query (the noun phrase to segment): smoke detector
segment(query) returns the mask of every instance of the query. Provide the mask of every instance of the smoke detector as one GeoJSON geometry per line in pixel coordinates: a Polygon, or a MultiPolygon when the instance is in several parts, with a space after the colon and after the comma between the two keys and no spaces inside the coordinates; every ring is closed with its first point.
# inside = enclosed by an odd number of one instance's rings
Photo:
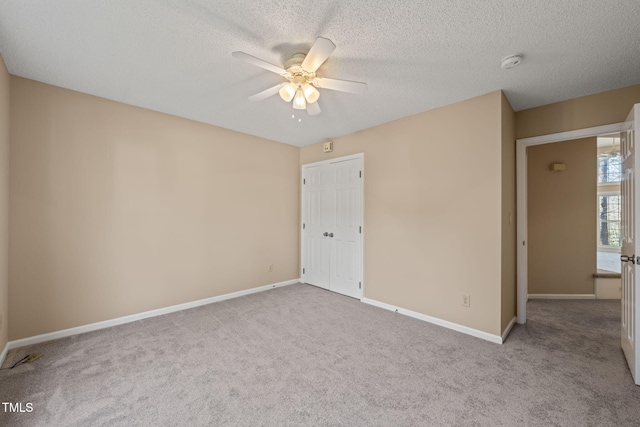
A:
{"type": "Polygon", "coordinates": [[[502,59],[501,67],[504,69],[510,69],[515,67],[519,65],[522,61],[522,55],[511,55],[502,59]]]}

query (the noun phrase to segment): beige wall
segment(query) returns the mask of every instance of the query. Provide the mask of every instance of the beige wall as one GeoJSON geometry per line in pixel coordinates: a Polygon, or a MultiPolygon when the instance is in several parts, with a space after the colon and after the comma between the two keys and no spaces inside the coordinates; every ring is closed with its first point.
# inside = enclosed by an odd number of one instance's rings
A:
{"type": "Polygon", "coordinates": [[[596,272],[596,238],[597,214],[596,210],[597,154],[596,137],[528,147],[527,151],[528,193],[528,294],[594,294],[594,283],[592,275],[596,272]],[[566,163],[566,170],[555,172],[550,170],[550,164],[556,162],[566,163]]]}
{"type": "Polygon", "coordinates": [[[298,148],[12,76],[11,80],[10,279],[10,340],[22,338],[299,277],[299,240],[298,223],[299,189],[298,148]],[[268,264],[274,264],[274,272],[268,273],[268,264]]]}
{"type": "Polygon", "coordinates": [[[567,131],[623,122],[634,104],[640,102],[640,84],[578,98],[530,109],[520,111],[516,113],[516,138],[522,138],[557,133],[567,131]]]}
{"type": "Polygon", "coordinates": [[[9,128],[10,118],[9,114],[10,108],[10,77],[2,57],[0,55],[0,352],[3,350],[8,340],[8,300],[9,296],[8,283],[8,225],[9,209],[8,205],[9,201],[9,139],[10,135],[9,128]]]}
{"type": "MultiPolygon", "coordinates": [[[[503,94],[496,92],[335,139],[334,152],[326,156],[318,144],[299,149],[238,133],[57,88],[11,76],[11,191],[10,314],[6,294],[7,280],[0,277],[1,344],[7,341],[7,324],[12,323],[11,340],[298,277],[299,164],[361,152],[366,152],[365,209],[365,296],[499,335],[515,313],[515,238],[514,139],[623,121],[633,104],[640,101],[640,84],[625,88],[514,113],[503,94]],[[471,308],[459,305],[462,293],[471,294],[471,308]],[[275,272],[266,272],[272,262],[275,272]]],[[[0,66],[0,131],[0,162],[6,162],[9,118],[6,68],[0,66]]],[[[5,184],[5,198],[0,194],[0,224],[6,221],[6,179],[0,175],[0,193],[5,184]]],[[[0,267],[3,259],[7,239],[0,236],[0,267]]]]}
{"type": "Polygon", "coordinates": [[[503,93],[501,97],[502,153],[502,227],[501,292],[501,329],[503,332],[516,314],[516,157],[514,127],[515,116],[512,107],[503,93]]]}
{"type": "Polygon", "coordinates": [[[322,153],[321,143],[303,147],[300,152],[300,164],[361,152],[365,152],[365,255],[364,296],[369,298],[498,335],[501,331],[502,190],[502,93],[498,91],[486,95],[398,120],[346,136],[334,139],[334,152],[328,155],[322,153]],[[461,294],[471,294],[471,308],[461,306],[461,294]]]}

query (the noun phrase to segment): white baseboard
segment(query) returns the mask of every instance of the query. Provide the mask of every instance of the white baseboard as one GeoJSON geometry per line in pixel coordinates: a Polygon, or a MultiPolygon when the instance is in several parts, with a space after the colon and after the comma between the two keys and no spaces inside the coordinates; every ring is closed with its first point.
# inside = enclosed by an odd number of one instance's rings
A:
{"type": "Polygon", "coordinates": [[[528,294],[528,299],[595,299],[595,294],[528,294]]]}
{"type": "Polygon", "coordinates": [[[499,344],[503,344],[503,339],[501,336],[490,334],[489,333],[441,319],[391,305],[389,304],[367,298],[362,298],[361,301],[367,304],[388,310],[424,321],[440,326],[495,343],[499,344]]]}
{"type": "Polygon", "coordinates": [[[264,291],[279,287],[295,284],[300,282],[299,278],[290,280],[226,294],[185,303],[157,309],[117,318],[62,330],[30,337],[16,340],[8,342],[0,356],[0,367],[9,350],[20,347],[75,335],[133,322],[144,319],[171,313],[226,300],[264,291]]]}
{"type": "Polygon", "coordinates": [[[517,321],[517,317],[514,316],[510,322],[505,329],[501,337],[502,339],[502,343],[504,343],[508,335],[513,327],[516,323],[517,321]]]}

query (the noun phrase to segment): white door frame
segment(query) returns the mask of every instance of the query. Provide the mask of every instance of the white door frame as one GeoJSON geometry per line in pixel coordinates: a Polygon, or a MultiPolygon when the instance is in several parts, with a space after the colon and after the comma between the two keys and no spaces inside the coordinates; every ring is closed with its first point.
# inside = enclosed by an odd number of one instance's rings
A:
{"type": "Polygon", "coordinates": [[[361,247],[360,254],[360,259],[356,260],[359,276],[362,283],[360,298],[364,296],[365,285],[364,274],[364,237],[365,233],[364,218],[364,187],[365,171],[364,152],[351,155],[345,156],[304,164],[301,166],[300,189],[300,201],[301,205],[300,216],[300,272],[301,282],[305,283],[302,271],[305,258],[304,247],[304,234],[303,225],[305,216],[304,195],[304,185],[303,181],[305,168],[308,167],[319,166],[344,161],[356,159],[361,159],[362,175],[360,183],[361,200],[360,219],[362,226],[362,232],[360,235],[360,243],[361,247]]]}
{"type": "Polygon", "coordinates": [[[526,151],[527,147],[570,140],[590,137],[623,131],[623,123],[612,124],[558,133],[519,139],[516,140],[516,165],[517,197],[517,321],[520,325],[526,323],[526,306],[528,289],[527,276],[527,259],[528,255],[527,242],[527,231],[528,227],[527,210],[527,164],[526,151]]]}

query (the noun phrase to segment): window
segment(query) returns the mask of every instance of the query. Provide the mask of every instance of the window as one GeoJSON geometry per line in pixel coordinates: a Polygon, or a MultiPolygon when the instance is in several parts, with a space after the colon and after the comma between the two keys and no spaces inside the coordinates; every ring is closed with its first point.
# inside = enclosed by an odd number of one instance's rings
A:
{"type": "Polygon", "coordinates": [[[605,249],[619,249],[621,245],[621,202],[619,186],[622,176],[622,157],[615,151],[598,156],[598,182],[599,186],[598,197],[598,247],[605,249]]]}
{"type": "Polygon", "coordinates": [[[617,248],[621,247],[621,198],[619,193],[600,193],[598,196],[598,216],[599,222],[598,245],[602,247],[617,248]]]}
{"type": "Polygon", "coordinates": [[[607,183],[620,182],[622,175],[621,160],[622,160],[620,155],[604,155],[598,157],[598,183],[607,183]]]}
{"type": "Polygon", "coordinates": [[[620,154],[620,140],[619,135],[609,135],[598,138],[597,177],[597,230],[597,269],[620,273],[620,265],[619,256],[622,244],[621,231],[621,196],[620,190],[622,178],[622,158],[620,154]]]}

